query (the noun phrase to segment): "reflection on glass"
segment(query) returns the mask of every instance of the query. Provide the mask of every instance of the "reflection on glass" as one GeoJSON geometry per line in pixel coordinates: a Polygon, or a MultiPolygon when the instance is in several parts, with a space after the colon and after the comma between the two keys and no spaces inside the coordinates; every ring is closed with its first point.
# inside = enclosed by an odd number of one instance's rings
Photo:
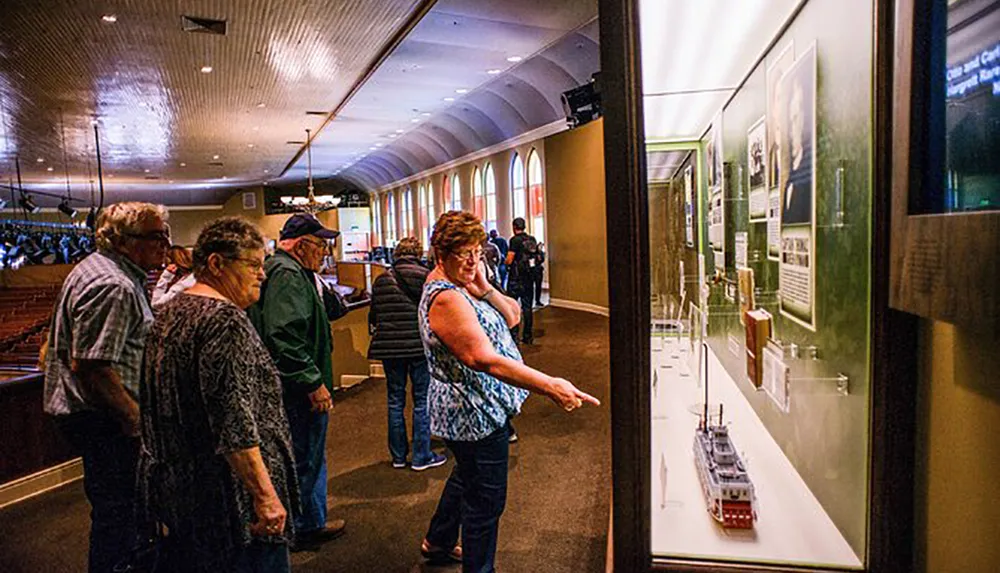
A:
{"type": "Polygon", "coordinates": [[[989,2],[966,0],[953,1],[948,6],[945,87],[946,165],[943,198],[930,212],[959,212],[1000,210],[1000,84],[1000,1],[989,2]]]}

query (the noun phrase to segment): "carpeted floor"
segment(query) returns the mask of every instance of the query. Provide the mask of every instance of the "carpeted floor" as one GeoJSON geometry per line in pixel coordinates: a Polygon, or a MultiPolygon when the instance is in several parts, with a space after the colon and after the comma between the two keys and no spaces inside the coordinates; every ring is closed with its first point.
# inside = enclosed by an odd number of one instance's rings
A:
{"type": "MultiPolygon", "coordinates": [[[[515,424],[521,441],[512,445],[507,508],[501,523],[497,568],[506,573],[604,572],[611,480],[607,318],[564,309],[548,308],[535,312],[537,344],[524,350],[525,362],[552,375],[563,376],[605,402],[601,408],[585,408],[568,415],[545,398],[532,396],[515,424]]],[[[317,551],[293,554],[293,570],[297,573],[330,572],[460,572],[460,566],[440,567],[423,564],[418,547],[453,463],[420,473],[392,469],[387,460],[384,383],[369,381],[337,394],[331,419],[328,446],[331,477],[330,516],[347,519],[348,533],[317,551]]],[[[85,571],[89,508],[79,482],[0,511],[0,571],[7,573],[85,571]]]]}

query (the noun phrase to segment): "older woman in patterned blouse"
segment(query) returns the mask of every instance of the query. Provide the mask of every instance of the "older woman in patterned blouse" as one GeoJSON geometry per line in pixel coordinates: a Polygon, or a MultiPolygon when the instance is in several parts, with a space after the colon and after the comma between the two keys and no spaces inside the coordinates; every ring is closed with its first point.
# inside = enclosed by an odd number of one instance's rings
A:
{"type": "Polygon", "coordinates": [[[546,396],[568,412],[580,407],[586,402],[599,406],[599,401],[564,379],[553,377],[525,365],[509,330],[519,322],[520,303],[496,291],[484,277],[480,263],[485,232],[479,219],[466,212],[451,211],[442,215],[435,225],[431,241],[439,265],[428,275],[419,309],[419,326],[432,377],[428,399],[432,433],[444,438],[457,463],[443,492],[422,547],[423,555],[433,560],[450,558],[463,561],[463,572],[484,573],[493,572],[499,521],[505,507],[507,482],[509,419],[516,415],[530,390],[546,396]],[[462,545],[457,544],[461,527],[462,545]]]}
{"type": "Polygon", "coordinates": [[[142,479],[151,512],[169,528],[165,571],[289,572],[288,544],[293,534],[291,520],[285,520],[292,503],[298,503],[295,471],[289,431],[282,403],[280,382],[270,357],[243,310],[258,299],[263,274],[264,242],[259,230],[243,219],[231,217],[210,222],[201,232],[192,256],[197,283],[159,308],[147,342],[141,400],[143,442],[142,479]]]}

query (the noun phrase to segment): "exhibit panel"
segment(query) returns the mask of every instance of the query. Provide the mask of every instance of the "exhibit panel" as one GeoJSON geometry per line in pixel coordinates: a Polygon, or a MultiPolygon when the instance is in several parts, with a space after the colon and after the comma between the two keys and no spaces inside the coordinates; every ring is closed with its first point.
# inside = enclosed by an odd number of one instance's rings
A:
{"type": "Polygon", "coordinates": [[[802,5],[696,141],[672,145],[649,143],[646,151],[649,226],[650,330],[649,533],[653,557],[854,570],[865,568],[868,554],[870,433],[871,309],[874,4],[869,1],[810,0],[802,5]],[[682,148],[689,149],[672,171],[654,170],[664,155],[682,148]]]}

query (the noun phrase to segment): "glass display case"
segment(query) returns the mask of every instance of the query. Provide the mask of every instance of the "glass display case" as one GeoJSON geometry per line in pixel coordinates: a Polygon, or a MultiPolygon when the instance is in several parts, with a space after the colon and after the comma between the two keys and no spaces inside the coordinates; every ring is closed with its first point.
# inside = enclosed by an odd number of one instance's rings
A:
{"type": "MultiPolygon", "coordinates": [[[[907,571],[912,553],[906,533],[912,522],[912,484],[907,483],[913,402],[906,396],[912,375],[912,333],[888,308],[888,156],[878,156],[879,141],[885,141],[890,79],[883,74],[892,40],[891,2],[820,0],[796,2],[762,45],[758,55],[707,115],[693,100],[695,91],[646,88],[650,65],[631,50],[638,42],[630,33],[642,18],[644,40],[657,25],[664,35],[682,34],[684,13],[668,19],[644,13],[646,2],[601,3],[609,230],[628,234],[617,243],[610,298],[615,483],[614,520],[616,570],[722,571],[757,570],[907,571]],[[660,129],[665,114],[652,99],[669,97],[677,115],[701,116],[706,120],[695,134],[660,129]],[[607,31],[603,23],[627,24],[607,31]]],[[[719,27],[738,37],[748,37],[737,26],[761,26],[765,17],[730,26],[720,17],[719,27]]],[[[669,53],[669,63],[685,59],[669,53]]],[[[707,54],[699,64],[714,65],[707,54]]]]}

